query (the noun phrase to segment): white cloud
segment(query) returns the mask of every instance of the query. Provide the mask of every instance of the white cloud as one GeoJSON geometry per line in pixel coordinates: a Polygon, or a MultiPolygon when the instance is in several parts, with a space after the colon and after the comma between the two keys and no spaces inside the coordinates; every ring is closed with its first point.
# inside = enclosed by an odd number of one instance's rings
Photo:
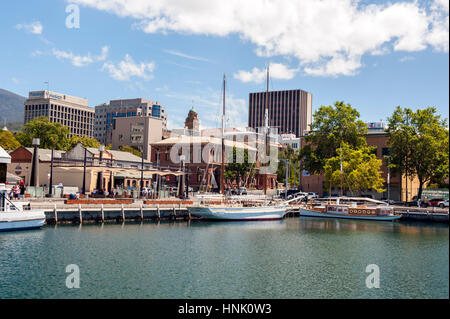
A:
{"type": "Polygon", "coordinates": [[[415,60],[415,57],[411,56],[405,56],[401,58],[398,60],[401,62],[406,62],[415,60]]]}
{"type": "MultiPolygon", "coordinates": [[[[200,122],[202,128],[216,128],[221,126],[222,96],[220,91],[209,89],[202,89],[201,94],[188,94],[176,92],[168,92],[163,96],[180,101],[180,109],[185,109],[185,114],[178,112],[171,112],[178,115],[169,117],[168,127],[173,128],[180,128],[184,127],[184,122],[189,110],[187,106],[191,106],[194,105],[195,109],[201,114],[199,118],[200,122]]],[[[227,94],[226,99],[226,123],[227,127],[243,127],[247,126],[247,116],[248,112],[247,103],[245,99],[235,97],[233,94],[227,94]]],[[[176,105],[176,103],[171,103],[171,105],[176,105]]]]}
{"type": "Polygon", "coordinates": [[[164,52],[169,54],[185,58],[193,60],[201,61],[206,62],[210,62],[208,59],[200,57],[189,55],[178,51],[172,50],[164,50],[164,52]]]}
{"type": "Polygon", "coordinates": [[[57,58],[63,60],[70,60],[70,61],[74,66],[78,67],[82,67],[97,61],[105,61],[108,55],[109,49],[107,46],[104,46],[101,51],[101,54],[96,56],[91,56],[90,52],[85,56],[80,55],[76,55],[71,52],[67,52],[62,50],[56,49],[52,49],[52,54],[57,58]]]}
{"type": "Polygon", "coordinates": [[[11,79],[14,84],[16,84],[16,85],[20,83],[20,81],[16,78],[14,77],[11,79]]]}
{"type": "Polygon", "coordinates": [[[28,33],[35,34],[42,34],[43,30],[43,26],[42,26],[41,22],[37,21],[35,22],[34,22],[26,24],[18,24],[16,25],[16,29],[20,30],[24,30],[28,33]]]}
{"type": "MultiPolygon", "coordinates": [[[[239,70],[237,73],[233,74],[233,77],[245,83],[250,82],[260,83],[264,81],[266,77],[266,69],[259,69],[255,67],[250,71],[239,70]]],[[[292,79],[299,70],[300,69],[291,69],[283,64],[277,63],[272,63],[269,68],[270,72],[270,77],[276,79],[288,80],[292,79]]]]}
{"type": "MultiPolygon", "coordinates": [[[[419,51],[431,47],[439,51],[448,51],[448,0],[437,0],[433,2],[405,1],[371,4],[367,5],[357,0],[304,0],[300,1],[284,0],[230,0],[226,1],[218,0],[154,0],[150,1],[136,0],[70,0],[70,1],[122,16],[137,19],[136,26],[147,33],[165,33],[172,32],[219,36],[237,34],[243,39],[257,45],[256,53],[261,56],[294,56],[307,73],[321,75],[348,75],[356,73],[362,66],[361,59],[364,54],[393,51],[419,51]]],[[[243,78],[250,75],[242,73],[243,78]]]]}
{"type": "Polygon", "coordinates": [[[110,62],[105,62],[101,70],[108,70],[111,77],[117,80],[122,81],[129,81],[133,77],[137,77],[145,79],[149,79],[152,78],[152,72],[154,71],[155,65],[153,62],[147,63],[148,62],[135,63],[131,56],[128,54],[126,54],[124,60],[121,61],[116,65],[110,62]]]}

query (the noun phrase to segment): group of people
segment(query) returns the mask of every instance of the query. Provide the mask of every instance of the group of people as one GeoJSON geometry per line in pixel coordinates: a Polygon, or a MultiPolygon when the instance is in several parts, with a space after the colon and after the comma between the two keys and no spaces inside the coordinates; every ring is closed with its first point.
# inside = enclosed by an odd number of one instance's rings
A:
{"type": "Polygon", "coordinates": [[[114,198],[115,196],[115,194],[114,189],[112,189],[108,192],[107,190],[103,189],[104,190],[99,190],[95,189],[92,193],[93,196],[104,197],[114,198]]]}
{"type": "Polygon", "coordinates": [[[20,181],[19,184],[14,185],[11,190],[9,194],[9,198],[12,199],[24,198],[25,193],[26,189],[24,182],[25,181],[20,181]]]}

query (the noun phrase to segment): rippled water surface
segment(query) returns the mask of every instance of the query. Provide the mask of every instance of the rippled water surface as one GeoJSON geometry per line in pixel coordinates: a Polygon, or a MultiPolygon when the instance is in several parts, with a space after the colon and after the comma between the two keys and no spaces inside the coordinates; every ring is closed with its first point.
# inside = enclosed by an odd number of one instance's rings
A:
{"type": "Polygon", "coordinates": [[[212,223],[200,222],[169,222],[119,225],[47,226],[40,230],[5,233],[0,233],[0,298],[449,298],[449,225],[429,224],[408,224],[399,222],[347,221],[301,218],[289,218],[281,221],[212,223]],[[367,289],[365,267],[370,264],[377,264],[380,270],[380,288],[367,289]],[[80,289],[66,288],[66,267],[70,264],[77,264],[80,270],[80,289]]]}

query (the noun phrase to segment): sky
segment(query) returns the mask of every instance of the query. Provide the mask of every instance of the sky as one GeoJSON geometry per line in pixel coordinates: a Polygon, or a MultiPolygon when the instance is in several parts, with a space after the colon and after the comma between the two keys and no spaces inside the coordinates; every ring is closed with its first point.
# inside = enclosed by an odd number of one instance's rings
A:
{"type": "Polygon", "coordinates": [[[246,126],[248,119],[248,94],[265,90],[265,67],[270,64],[270,90],[301,89],[313,94],[313,112],[321,106],[343,101],[358,109],[362,119],[368,122],[386,120],[398,105],[415,109],[434,106],[445,119],[449,117],[449,0],[384,1],[328,0],[116,0],[17,0],[2,2],[0,9],[0,87],[24,96],[30,91],[46,89],[88,99],[91,108],[113,99],[142,97],[159,102],[166,107],[169,129],[183,127],[189,108],[194,107],[198,112],[202,127],[219,127],[223,75],[226,74],[227,126],[246,126]]]}

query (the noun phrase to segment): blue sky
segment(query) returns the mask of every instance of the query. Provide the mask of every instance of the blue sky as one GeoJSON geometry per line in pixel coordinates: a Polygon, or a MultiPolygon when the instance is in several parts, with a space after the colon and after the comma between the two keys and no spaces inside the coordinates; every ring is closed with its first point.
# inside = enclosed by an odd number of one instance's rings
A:
{"type": "Polygon", "coordinates": [[[34,1],[17,0],[2,3],[0,14],[0,87],[25,96],[32,90],[46,89],[45,81],[49,81],[50,90],[87,98],[91,107],[113,99],[141,97],[156,100],[166,106],[170,128],[181,127],[191,105],[198,110],[202,126],[217,126],[223,73],[227,73],[228,126],[244,126],[247,120],[248,93],[264,90],[264,67],[269,61],[272,66],[270,90],[301,89],[313,93],[313,110],[341,99],[359,109],[363,120],[374,121],[387,118],[397,105],[413,108],[435,106],[443,117],[448,118],[449,96],[448,1],[440,0],[412,1],[373,1],[327,0],[320,2],[311,0],[295,1],[216,1],[112,0],[34,1]],[[66,27],[66,7],[74,3],[80,11],[80,28],[66,27]]]}

